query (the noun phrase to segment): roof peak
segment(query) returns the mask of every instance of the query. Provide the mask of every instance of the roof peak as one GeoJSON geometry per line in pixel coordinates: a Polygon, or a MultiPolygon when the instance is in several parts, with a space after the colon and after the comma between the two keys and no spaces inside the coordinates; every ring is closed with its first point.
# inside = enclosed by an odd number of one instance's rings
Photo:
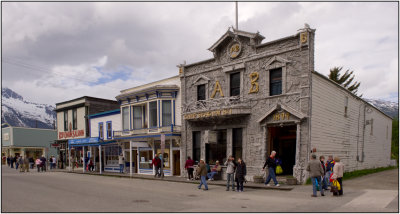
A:
{"type": "Polygon", "coordinates": [[[251,39],[256,39],[260,41],[261,43],[261,41],[266,38],[260,34],[258,30],[256,33],[254,33],[236,29],[232,26],[233,27],[229,27],[225,34],[224,34],[207,50],[214,52],[214,51],[226,38],[230,37],[235,38],[233,37],[240,36],[247,37],[251,39]],[[232,28],[232,32],[231,30],[232,28]]]}

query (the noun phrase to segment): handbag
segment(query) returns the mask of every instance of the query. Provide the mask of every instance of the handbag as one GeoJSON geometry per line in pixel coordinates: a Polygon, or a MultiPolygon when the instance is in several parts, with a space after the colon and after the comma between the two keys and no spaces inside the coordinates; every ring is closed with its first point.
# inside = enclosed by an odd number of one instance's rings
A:
{"type": "Polygon", "coordinates": [[[338,192],[341,188],[340,183],[336,180],[334,180],[331,187],[331,192],[335,193],[334,194],[338,192]]]}
{"type": "Polygon", "coordinates": [[[276,174],[282,174],[283,172],[283,170],[281,166],[279,164],[276,168],[276,174]]]}

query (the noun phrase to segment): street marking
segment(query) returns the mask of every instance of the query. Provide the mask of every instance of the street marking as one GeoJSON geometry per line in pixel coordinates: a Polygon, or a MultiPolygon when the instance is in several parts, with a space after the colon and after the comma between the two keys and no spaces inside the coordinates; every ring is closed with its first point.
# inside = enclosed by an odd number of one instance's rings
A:
{"type": "Polygon", "coordinates": [[[388,190],[377,190],[367,189],[365,193],[358,197],[352,200],[343,206],[344,207],[362,207],[369,208],[367,207],[374,208],[385,208],[394,198],[398,196],[398,191],[388,190]]]}

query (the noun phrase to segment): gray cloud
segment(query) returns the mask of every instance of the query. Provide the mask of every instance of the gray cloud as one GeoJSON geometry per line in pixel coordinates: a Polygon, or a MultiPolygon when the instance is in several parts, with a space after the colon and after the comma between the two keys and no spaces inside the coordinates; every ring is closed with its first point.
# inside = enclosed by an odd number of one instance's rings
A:
{"type": "MultiPolygon", "coordinates": [[[[119,90],[177,74],[176,66],[185,60],[189,63],[209,58],[213,55],[207,50],[234,22],[234,3],[228,2],[181,3],[103,2],[90,3],[86,2],[3,2],[3,84],[32,99],[51,104],[60,101],[84,95],[113,98],[118,94],[119,90]],[[105,73],[115,73],[122,67],[129,67],[132,71],[130,76],[100,85],[91,86],[87,81],[96,82],[105,73]],[[101,74],[92,69],[103,57],[107,59],[101,74]],[[49,91],[43,96],[43,91],[49,91]],[[76,80],[78,76],[82,81],[76,80]]],[[[398,9],[396,3],[361,2],[357,3],[332,3],[265,2],[247,3],[240,2],[239,7],[239,28],[253,32],[258,31],[266,37],[264,42],[295,34],[306,23],[317,29],[316,40],[315,69],[326,75],[332,66],[344,66],[355,71],[357,80],[362,82],[360,91],[366,97],[386,97],[397,91],[398,80],[397,53],[398,24],[397,17],[398,9]]]]}

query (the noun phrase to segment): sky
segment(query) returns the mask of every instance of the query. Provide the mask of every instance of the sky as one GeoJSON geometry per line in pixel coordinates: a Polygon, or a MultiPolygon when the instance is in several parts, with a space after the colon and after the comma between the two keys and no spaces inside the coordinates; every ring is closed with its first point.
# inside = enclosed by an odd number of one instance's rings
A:
{"type": "MultiPolygon", "coordinates": [[[[177,65],[186,61],[187,64],[211,58],[213,54],[207,50],[216,41],[235,23],[235,4],[231,2],[57,2],[2,2],[2,86],[12,89],[28,100],[52,105],[56,103],[83,96],[90,96],[113,99],[119,94],[121,90],[173,76],[178,74],[177,65]]],[[[306,23],[316,30],[315,47],[315,70],[326,75],[332,67],[339,66],[354,71],[355,80],[362,82],[358,92],[365,98],[380,99],[398,102],[398,46],[398,2],[239,2],[239,30],[258,32],[267,38],[262,43],[296,34],[306,23]]]]}

